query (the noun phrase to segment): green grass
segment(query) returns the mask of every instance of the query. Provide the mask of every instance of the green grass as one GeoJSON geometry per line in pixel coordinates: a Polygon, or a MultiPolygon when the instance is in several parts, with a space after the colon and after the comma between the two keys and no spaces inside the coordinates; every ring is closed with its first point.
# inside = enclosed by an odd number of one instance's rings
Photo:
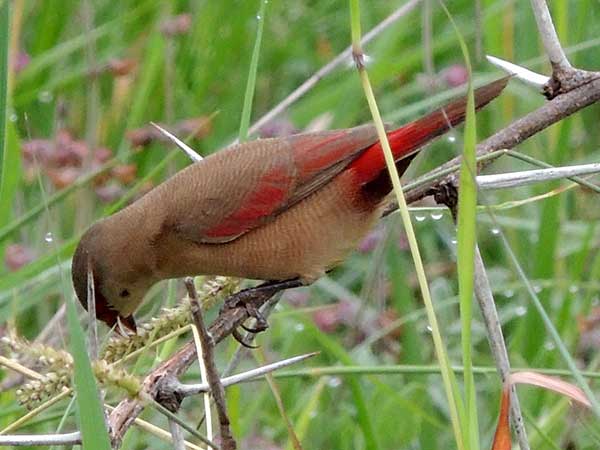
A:
{"type": "MultiPolygon", "coordinates": [[[[22,335],[34,339],[65,299],[59,263],[68,282],[68,261],[85,226],[121,207],[149,182],[157,184],[173,170],[190,164],[185,156],[159,142],[142,149],[131,149],[126,132],[153,122],[166,122],[170,100],[175,121],[212,115],[212,132],[189,143],[205,156],[244,135],[242,131],[350,44],[349,8],[346,0],[310,2],[245,1],[235,2],[172,2],[172,13],[192,15],[188,32],[168,38],[160,31],[166,8],[158,0],[93,1],[92,31],[85,34],[81,1],[23,1],[23,24],[6,28],[5,1],[0,0],[0,57],[12,37],[31,61],[12,77],[12,89],[2,95],[9,68],[0,61],[0,118],[6,117],[6,132],[1,133],[0,249],[19,243],[33,251],[36,259],[16,272],[0,266],[0,328],[14,324],[22,335]],[[85,145],[92,129],[100,145],[112,151],[112,164],[136,164],[136,180],[122,186],[122,195],[106,204],[99,200],[93,176],[61,189],[54,186],[46,170],[41,173],[44,197],[31,163],[22,159],[22,145],[32,139],[54,140],[59,129],[67,129],[85,145]],[[102,67],[117,58],[133,58],[136,68],[120,78],[102,67]],[[97,71],[98,105],[89,105],[90,69],[97,71]],[[96,67],[89,68],[85,51],[93,40],[96,67]],[[90,218],[81,213],[81,198],[87,199],[90,218]],[[56,238],[51,246],[43,238],[49,230],[56,238]]],[[[290,294],[270,319],[271,328],[257,339],[270,361],[318,349],[322,353],[276,381],[287,413],[305,448],[355,449],[456,448],[448,407],[412,262],[398,218],[393,215],[380,223],[382,237],[374,250],[355,253],[326,279],[303,291],[308,298],[290,302],[290,294]],[[309,377],[301,369],[327,366],[334,371],[309,377]],[[401,324],[390,333],[375,339],[384,327],[396,321],[401,324]]],[[[550,198],[494,211],[497,222],[567,351],[580,366],[581,374],[598,376],[597,348],[583,350],[578,320],[590,316],[599,303],[600,239],[598,193],[577,187],[550,198]]],[[[469,333],[465,333],[458,297],[456,228],[448,215],[431,210],[411,213],[441,330],[452,366],[463,365],[466,346],[470,347],[476,403],[467,402],[477,416],[478,446],[489,449],[497,415],[500,386],[478,311],[474,308],[469,333]]],[[[485,208],[471,209],[476,215],[477,240],[485,261],[514,367],[547,368],[571,380],[572,374],[531,303],[527,285],[516,272],[485,208]]],[[[431,90],[421,81],[424,59],[418,8],[367,45],[369,77],[384,120],[402,123],[447,100],[446,85],[431,90]]],[[[327,128],[352,126],[372,120],[355,69],[341,66],[290,107],[280,119],[301,130],[317,118],[327,118],[327,128]]],[[[548,73],[528,2],[483,0],[483,51],[548,73]]],[[[569,438],[579,450],[598,448],[596,418],[578,415],[556,396],[531,388],[519,388],[532,448],[562,448],[569,438]]],[[[594,105],[522,144],[515,150],[553,165],[600,161],[599,105],[594,105]]],[[[234,431],[242,448],[289,447],[288,431],[266,382],[256,382],[228,391],[234,431]]],[[[562,42],[580,49],[569,55],[573,64],[596,71],[600,13],[597,0],[550,2],[562,42]]],[[[502,97],[476,116],[478,140],[544,103],[541,95],[513,80],[502,97]]],[[[438,72],[465,61],[453,27],[437,2],[433,2],[433,62],[438,72]]],[[[502,75],[475,56],[474,2],[458,0],[447,3],[471,56],[475,85],[502,75]]],[[[410,176],[430,169],[460,153],[473,136],[462,129],[454,131],[455,142],[442,137],[414,162],[410,176]]],[[[77,416],[64,399],[17,432],[48,433],[78,427],[77,416]]],[[[481,202],[494,206],[530,198],[571,182],[560,182],[486,193],[481,202]]],[[[404,2],[361,2],[361,27],[364,34],[404,2]]],[[[14,390],[0,393],[0,429],[13,422],[26,412],[16,405],[14,390]]],[[[170,444],[132,428],[123,448],[172,448],[170,444]]],[[[200,398],[184,401],[180,417],[194,427],[203,413],[200,398]]],[[[525,161],[504,157],[489,170],[504,171],[531,168],[525,161]]],[[[219,367],[224,367],[236,346],[228,341],[217,348],[219,367]]],[[[151,351],[134,365],[137,374],[147,373],[156,358],[151,351]]],[[[164,418],[149,408],[143,418],[166,429],[164,418]]],[[[108,389],[107,402],[114,405],[122,398],[122,391],[108,389]]],[[[465,393],[462,373],[456,371],[463,398],[465,393]]],[[[166,282],[155,297],[167,298],[166,282]]],[[[589,381],[590,389],[597,394],[597,381],[589,381]]],[[[188,378],[199,379],[195,365],[188,378]]],[[[239,369],[255,365],[251,357],[239,369]]]]}

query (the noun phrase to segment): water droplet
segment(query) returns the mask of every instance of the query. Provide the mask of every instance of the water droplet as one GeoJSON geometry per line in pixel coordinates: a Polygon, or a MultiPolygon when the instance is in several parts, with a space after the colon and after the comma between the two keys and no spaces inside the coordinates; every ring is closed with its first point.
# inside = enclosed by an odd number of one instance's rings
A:
{"type": "Polygon", "coordinates": [[[256,17],[257,20],[261,20],[261,18],[262,18],[260,14],[257,14],[256,17]]]}
{"type": "Polygon", "coordinates": [[[455,245],[457,244],[457,240],[456,238],[452,238],[451,240],[451,244],[455,245]]]}
{"type": "Polygon", "coordinates": [[[41,91],[38,96],[38,100],[43,103],[48,103],[52,101],[53,97],[52,93],[48,91],[41,91]]]}
{"type": "Polygon", "coordinates": [[[545,350],[550,351],[551,351],[555,350],[555,346],[554,342],[550,341],[546,341],[544,344],[544,346],[545,350]]]}
{"type": "Polygon", "coordinates": [[[299,323],[294,326],[294,330],[297,332],[299,332],[303,331],[305,327],[304,326],[302,323],[299,323]]]}
{"type": "Polygon", "coordinates": [[[453,143],[456,141],[456,137],[453,135],[449,135],[447,138],[448,142],[453,143]]]}
{"type": "Polygon", "coordinates": [[[328,383],[329,387],[334,388],[336,388],[340,386],[342,382],[341,378],[337,377],[331,377],[330,379],[329,377],[328,383]]]}
{"type": "Polygon", "coordinates": [[[16,113],[11,113],[9,116],[9,120],[12,122],[16,122],[18,119],[18,117],[16,113]]]}
{"type": "Polygon", "coordinates": [[[541,285],[535,285],[534,284],[533,289],[535,293],[540,293],[543,289],[541,285]]]}
{"type": "Polygon", "coordinates": [[[516,306],[515,312],[517,316],[523,316],[526,314],[527,310],[528,309],[524,306],[518,306],[517,308],[516,306]]]}
{"type": "Polygon", "coordinates": [[[431,219],[433,219],[435,221],[439,220],[443,217],[443,213],[431,213],[431,219]]]}
{"type": "Polygon", "coordinates": [[[426,330],[428,333],[432,333],[432,327],[429,325],[426,326],[426,330]]]}
{"type": "Polygon", "coordinates": [[[569,292],[572,294],[574,294],[578,292],[579,290],[579,286],[575,285],[571,285],[569,288],[569,292]]]}
{"type": "Polygon", "coordinates": [[[417,214],[414,216],[416,221],[419,222],[423,222],[426,218],[426,216],[424,215],[419,215],[417,214]]]}
{"type": "Polygon", "coordinates": [[[508,289],[504,291],[503,294],[506,298],[511,298],[513,297],[515,293],[514,290],[510,289],[508,289]]]}
{"type": "Polygon", "coordinates": [[[54,238],[52,233],[51,232],[47,232],[44,238],[45,242],[49,243],[53,242],[54,238]]]}
{"type": "Polygon", "coordinates": [[[495,227],[491,229],[491,233],[494,235],[499,235],[500,233],[500,229],[495,227]]]}

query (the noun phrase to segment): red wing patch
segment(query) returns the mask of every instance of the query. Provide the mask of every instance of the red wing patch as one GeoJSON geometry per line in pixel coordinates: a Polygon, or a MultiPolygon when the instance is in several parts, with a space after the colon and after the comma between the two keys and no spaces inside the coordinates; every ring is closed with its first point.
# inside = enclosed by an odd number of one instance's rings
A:
{"type": "Polygon", "coordinates": [[[374,127],[369,125],[349,129],[335,130],[314,135],[297,136],[298,144],[294,146],[293,153],[299,176],[299,183],[310,182],[310,178],[317,177],[321,173],[341,162],[348,162],[365,148],[377,141],[377,136],[374,127]]]}
{"type": "Polygon", "coordinates": [[[231,240],[257,226],[272,215],[285,204],[289,196],[294,181],[293,177],[279,166],[264,174],[257,184],[255,189],[249,192],[240,208],[222,221],[219,225],[205,231],[203,241],[208,242],[221,242],[231,240]]]}
{"type": "Polygon", "coordinates": [[[307,142],[305,145],[296,147],[293,152],[296,165],[299,173],[303,177],[309,176],[321,170],[338,162],[347,155],[348,151],[344,146],[339,145],[332,148],[331,144],[339,140],[343,132],[340,132],[321,139],[313,139],[313,142],[307,142]],[[327,149],[331,151],[322,151],[322,149],[327,149]]]}
{"type": "MultiPolygon", "coordinates": [[[[237,209],[215,225],[202,232],[202,242],[211,243],[228,242],[276,217],[281,212],[297,203],[326,184],[346,167],[362,150],[376,141],[375,128],[369,125],[345,130],[334,130],[327,132],[311,133],[290,136],[283,141],[276,142],[273,155],[278,160],[274,165],[272,161],[265,161],[265,165],[271,165],[256,182],[256,186],[246,194],[237,209]],[[285,158],[280,152],[289,152],[285,158]]],[[[246,151],[243,146],[235,151],[240,152],[246,151]]],[[[267,141],[261,145],[270,145],[267,141]]]]}

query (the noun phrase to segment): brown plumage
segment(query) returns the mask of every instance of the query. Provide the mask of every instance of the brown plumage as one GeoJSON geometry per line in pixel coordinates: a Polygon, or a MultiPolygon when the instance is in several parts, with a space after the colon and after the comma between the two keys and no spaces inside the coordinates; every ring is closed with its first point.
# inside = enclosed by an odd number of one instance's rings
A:
{"type": "MultiPolygon", "coordinates": [[[[254,279],[281,280],[299,277],[306,283],[312,282],[330,268],[341,262],[379,218],[384,201],[391,188],[379,142],[373,125],[366,125],[350,129],[303,134],[280,138],[258,140],[230,147],[184,169],[123,210],[94,224],[84,235],[74,255],[72,273],[74,286],[82,305],[86,306],[87,271],[90,266],[94,274],[97,317],[112,326],[118,319],[133,328],[133,315],[149,288],[160,280],[191,275],[228,275],[254,279]]],[[[387,134],[400,172],[404,172],[420,147],[464,120],[466,99],[462,98],[426,116],[387,134]]],[[[476,107],[480,108],[499,95],[508,79],[502,79],[476,90],[476,107]]]]}

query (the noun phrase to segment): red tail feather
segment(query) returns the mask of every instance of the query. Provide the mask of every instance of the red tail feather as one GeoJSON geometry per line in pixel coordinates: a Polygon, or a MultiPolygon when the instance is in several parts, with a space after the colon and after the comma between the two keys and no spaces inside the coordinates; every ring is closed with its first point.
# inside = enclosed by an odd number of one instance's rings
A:
{"type": "MultiPolygon", "coordinates": [[[[466,113],[466,105],[467,101],[466,96],[458,99],[422,118],[416,120],[388,133],[389,143],[396,162],[414,153],[421,147],[464,121],[466,113]]],[[[379,141],[365,151],[350,165],[349,169],[355,171],[358,183],[362,185],[376,180],[382,171],[386,169],[384,156],[379,141]]],[[[509,77],[492,82],[480,88],[475,91],[475,109],[480,109],[500,94],[507,84],[509,77]]]]}

